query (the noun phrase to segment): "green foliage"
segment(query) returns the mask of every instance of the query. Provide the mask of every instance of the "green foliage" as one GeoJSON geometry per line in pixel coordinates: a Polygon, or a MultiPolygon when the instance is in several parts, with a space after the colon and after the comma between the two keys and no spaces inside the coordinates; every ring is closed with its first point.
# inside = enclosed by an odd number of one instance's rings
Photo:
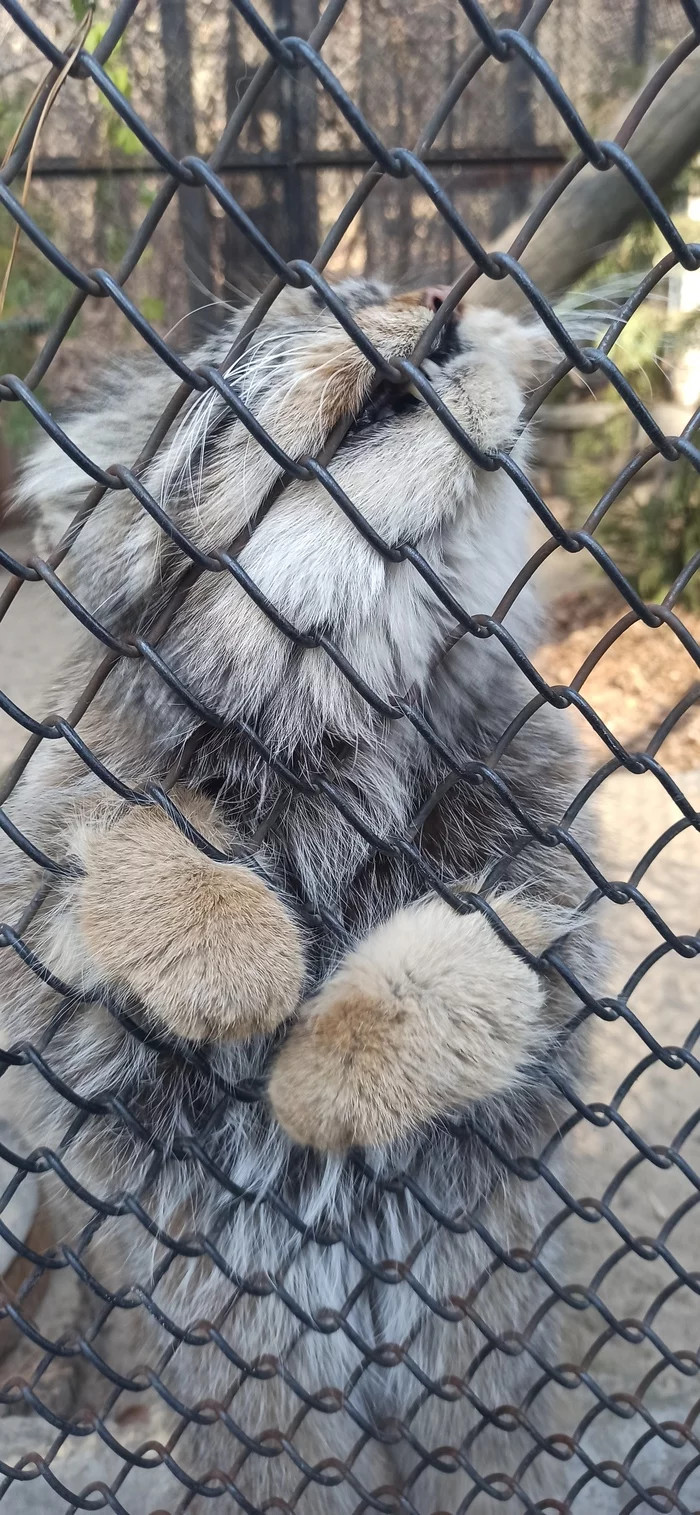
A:
{"type": "MultiPolygon", "coordinates": [[[[700,476],[685,458],[669,468],[651,464],[651,473],[644,470],[612,505],[595,534],[645,599],[660,600],[700,546],[700,476]]],[[[643,302],[610,352],[616,363],[647,407],[673,398],[672,379],[674,367],[688,347],[700,347],[700,309],[684,312],[669,309],[666,283],[662,283],[655,294],[643,302]]],[[[564,487],[578,521],[584,519],[638,444],[635,425],[613,389],[607,385],[601,397],[616,404],[616,414],[604,425],[574,433],[564,487]]],[[[617,286],[625,279],[624,301],[642,276],[669,251],[653,222],[640,220],[581,284],[595,301],[595,291],[617,286]]],[[[697,193],[700,167],[696,162],[683,173],[674,189],[673,217],[688,241],[698,240],[698,223],[687,220],[683,209],[688,192],[697,193]]],[[[683,591],[682,603],[700,608],[700,571],[683,591]]]]}
{"type": "Polygon", "coordinates": [[[631,447],[633,429],[627,409],[621,404],[615,415],[603,425],[587,428],[572,434],[570,446],[570,461],[566,476],[565,493],[575,506],[576,519],[582,521],[591,511],[609,485],[613,468],[622,467],[631,447]]]}
{"type": "Polygon", "coordinates": [[[144,296],[141,300],[140,307],[143,314],[150,323],[156,325],[165,320],[165,305],[163,300],[155,296],[144,296]]]}
{"type": "MultiPolygon", "coordinates": [[[[64,280],[23,235],[18,243],[0,322],[0,371],[26,375],[36,354],[38,342],[62,310],[68,291],[64,280]]],[[[92,150],[105,158],[134,158],[143,151],[139,141],[100,94],[97,139],[92,150]]],[[[96,212],[105,230],[103,256],[112,266],[122,258],[128,239],[128,231],[113,210],[114,186],[106,176],[96,184],[96,212]]],[[[0,158],[21,121],[28,101],[28,88],[22,87],[12,96],[6,94],[0,102],[0,158]]],[[[3,439],[11,448],[23,448],[35,424],[22,404],[2,406],[3,439]]],[[[93,19],[94,6],[86,0],[70,0],[76,24],[92,18],[83,45],[92,52],[105,34],[109,19],[93,19]]],[[[131,86],[123,46],[120,41],[106,66],[108,74],[125,98],[130,98],[131,86]]],[[[32,215],[49,236],[54,234],[50,199],[32,185],[27,202],[32,215]]],[[[0,288],[11,255],[15,224],[5,212],[0,210],[0,288]]],[[[158,301],[151,318],[158,319],[163,315],[158,301]]]]}
{"type": "MultiPolygon", "coordinates": [[[[19,238],[3,310],[0,316],[0,372],[11,372],[24,376],[30,368],[36,353],[38,342],[62,309],[67,293],[67,283],[24,236],[19,238]]],[[[3,441],[12,448],[22,448],[36,426],[26,408],[19,403],[3,404],[1,417],[3,441]]],[[[21,120],[26,102],[22,94],[13,99],[6,96],[0,103],[0,158],[21,120]]],[[[0,288],[11,256],[16,224],[6,212],[0,210],[0,288]]],[[[51,217],[44,201],[31,204],[32,213],[40,226],[51,235],[51,217]]]]}
{"type": "MultiPolygon", "coordinates": [[[[97,178],[95,186],[95,217],[100,228],[99,259],[113,267],[119,263],[124,255],[130,238],[130,228],[124,218],[118,182],[107,172],[97,178]]],[[[107,101],[99,95],[98,156],[109,162],[120,159],[141,157],[143,150],[141,143],[107,101]]],[[[132,88],[122,40],[120,39],[105,66],[107,73],[126,100],[131,98],[132,88]]],[[[104,36],[108,23],[105,19],[94,20],[86,36],[85,46],[88,51],[94,51],[104,36]]]]}
{"type": "MultiPolygon", "coordinates": [[[[138,139],[109,104],[100,95],[103,139],[105,145],[114,155],[135,157],[143,153],[144,149],[138,139]]],[[[130,100],[132,91],[127,65],[124,59],[123,39],[120,39],[105,66],[107,74],[125,99],[130,100]]],[[[108,20],[93,21],[84,44],[87,52],[93,52],[106,33],[108,20]]],[[[82,0],[76,0],[86,15],[87,9],[82,0]]]]}
{"type": "MultiPolygon", "coordinates": [[[[612,504],[595,532],[597,538],[644,599],[659,602],[700,547],[700,475],[685,458],[674,464],[651,464],[651,477],[643,470],[612,504]]],[[[572,503],[575,524],[580,525],[604,494],[611,481],[637,449],[636,427],[623,405],[603,426],[587,428],[572,435],[563,491],[572,503]]],[[[681,603],[700,610],[700,570],[682,592],[681,603]]]]}
{"type": "MultiPolygon", "coordinates": [[[[685,458],[670,467],[668,479],[648,494],[629,492],[613,505],[597,534],[643,598],[655,602],[661,599],[700,547],[700,476],[685,458]]],[[[695,609],[700,608],[700,572],[693,575],[681,598],[683,603],[695,609]]]]}

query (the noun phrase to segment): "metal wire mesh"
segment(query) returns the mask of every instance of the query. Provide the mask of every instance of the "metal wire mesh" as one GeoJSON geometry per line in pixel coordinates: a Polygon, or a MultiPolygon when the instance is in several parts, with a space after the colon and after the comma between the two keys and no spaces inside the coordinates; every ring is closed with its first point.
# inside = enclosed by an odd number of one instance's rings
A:
{"type": "MultiPolygon", "coordinates": [[[[591,897],[637,908],[658,934],[658,946],[638,963],[635,985],[663,955],[694,959],[700,940],[674,932],[644,893],[645,870],[682,829],[697,828],[698,814],[656,754],[699,690],[683,695],[643,752],[626,750],[585,698],[584,679],[631,623],[669,629],[697,662],[699,649],[675,607],[700,562],[696,553],[660,604],[646,604],[595,535],[627,482],[654,456],[700,469],[693,417],[680,437],[668,437],[610,356],[625,323],[671,267],[700,268],[700,245],[689,245],[625,150],[633,129],[655,95],[649,85],[613,142],[595,140],[532,39],[552,0],[537,0],[519,31],[494,26],[477,0],[460,0],[478,39],[413,147],[389,148],[322,58],[323,47],[346,2],[330,0],[310,38],[277,36],[249,0],[233,0],[240,17],[266,50],[266,61],[249,84],[210,159],[176,158],[121,94],[104,68],[139,0],[122,0],[94,54],[81,50],[69,73],[92,81],[167,177],[115,273],[74,266],[9,188],[27,161],[49,84],[37,101],[0,176],[0,204],[75,290],[27,376],[1,378],[0,401],[22,405],[95,483],[72,525],[48,558],[19,561],[0,549],[0,563],[12,576],[0,602],[0,617],[10,616],[16,596],[43,582],[106,650],[99,668],[70,713],[36,721],[0,692],[0,707],[28,733],[25,747],[0,787],[3,805],[45,743],[68,742],[91,771],[130,805],[158,805],[203,849],[206,845],[162,786],[136,792],[108,768],[80,735],[80,722],[100,689],[124,659],[145,659],[196,715],[201,741],[217,720],[170,671],[157,651],[177,609],[202,575],[231,573],[301,652],[322,648],[364,699],[378,699],[324,631],[302,635],[276,612],[237,567],[238,554],[259,521],[224,551],[205,553],[183,534],[145,487],[141,475],[192,393],[215,390],[284,471],[277,495],[290,481],[316,479],[378,555],[424,578],[454,620],[452,639],[496,637],[533,687],[524,720],[544,705],[576,708],[610,752],[567,816],[537,839],[554,848],[569,848],[590,880],[591,897]],[[339,487],[330,465],[344,431],[339,428],[321,457],[298,463],[267,434],[224,375],[285,286],[312,288],[387,383],[411,383],[478,469],[506,471],[549,534],[493,614],[472,613],[460,605],[415,546],[384,542],[339,487]],[[484,451],[446,410],[420,365],[437,333],[479,278],[514,281],[561,348],[562,360],[537,403],[567,371],[606,375],[648,439],[579,530],[564,529],[509,453],[484,451]],[[312,262],[282,259],[228,191],[217,172],[275,70],[306,71],[333,102],[372,163],[312,262]],[[575,151],[508,252],[486,252],[424,160],[449,112],[488,59],[507,69],[515,58],[531,70],[558,113],[575,151]],[[180,185],[206,190],[269,266],[271,279],[224,362],[193,367],[156,332],[129,297],[128,280],[180,185]],[[623,173],[668,244],[668,254],[640,284],[597,347],[580,347],[522,268],[519,258],[561,193],[586,164],[623,173]],[[389,366],[322,273],[383,175],[419,185],[463,252],[467,266],[410,359],[389,366]],[[92,300],[110,300],[181,384],[138,459],[119,460],[107,471],[78,450],[35,393],[82,305],[92,300]],[[184,567],[173,596],[155,610],[147,632],[114,638],[63,583],[58,571],[106,492],[128,490],[178,548],[184,567]],[[556,550],[591,555],[630,607],[568,686],[549,687],[503,624],[509,608],[540,564],[556,550]],[[679,813],[624,882],[609,879],[571,834],[575,813],[615,770],[655,778],[679,813]]],[[[32,1378],[12,1377],[0,1390],[5,1409],[27,1409],[49,1440],[14,1463],[5,1459],[0,1421],[0,1500],[9,1511],[29,1483],[41,1490],[36,1509],[152,1509],[148,1469],[170,1473],[172,1509],[193,1510],[199,1497],[252,1511],[236,1472],[207,1466],[188,1472],[177,1454],[184,1426],[218,1420],[230,1433],[233,1457],[288,1457],[296,1468],[297,1490],[260,1508],[304,1510],[308,1488],[321,1488],[327,1509],[421,1510],[409,1483],[376,1489],[363,1484],[361,1451],[372,1440],[410,1445],[417,1461],[463,1474],[458,1508],[480,1510],[483,1495],[517,1509],[690,1511],[700,1453],[692,1388],[699,1361],[691,1343],[665,1340],[656,1320],[669,1291],[698,1295],[698,1275],[674,1254],[674,1228],[697,1201],[698,1177],[682,1151],[696,1121],[691,1116],[669,1146],[652,1145],[626,1117],[620,1105],[649,1066],[698,1074],[694,1026],[677,1048],[660,1045],[628,1003],[628,994],[599,999],[552,950],[538,964],[564,976],[579,997],[582,1015],[628,1026],[640,1050],[613,1102],[586,1102],[568,1086],[571,1113],[548,1150],[512,1157],[492,1131],[473,1128],[469,1135],[524,1184],[548,1184],[561,1203],[553,1229],[574,1218],[608,1235],[599,1268],[587,1270],[584,1252],[580,1284],[562,1284],[542,1264],[542,1247],[508,1251],[481,1229],[478,1212],[459,1222],[493,1249],[493,1268],[538,1274],[554,1303],[595,1315],[596,1327],[587,1352],[568,1365],[538,1358],[531,1333],[490,1332],[479,1313],[479,1285],[461,1300],[457,1278],[449,1302],[415,1281],[424,1311],[478,1323],[485,1352],[533,1353],[532,1391],[517,1408],[474,1400],[479,1423],[467,1446],[422,1447],[411,1416],[368,1424],[356,1415],[356,1444],[333,1451],[334,1414],[353,1402],[347,1383],[304,1385],[289,1375],[272,1336],[254,1362],[239,1362],[218,1321],[203,1322],[194,1297],[186,1329],[164,1317],[155,1297],[158,1275],[198,1252],[229,1278],[232,1303],[275,1295],[303,1331],[354,1336],[362,1371],[390,1377],[399,1362],[414,1372],[416,1398],[470,1396],[474,1365],[455,1358],[450,1375],[438,1381],[411,1361],[411,1343],[378,1345],[353,1327],[353,1302],[411,1281],[414,1259],[368,1256],[356,1236],[312,1236],[300,1217],[287,1217],[319,1245],[350,1249],[358,1264],[355,1292],[340,1310],[310,1317],[277,1278],[230,1278],[214,1237],[165,1234],[150,1215],[146,1192],[87,1193],[70,1172],[71,1141],[88,1115],[122,1124],[150,1155],[149,1183],[168,1157],[122,1091],[82,1099],[54,1071],[51,1046],[76,991],[54,978],[22,940],[66,861],[48,856],[0,809],[0,825],[14,844],[46,869],[47,885],[27,906],[22,919],[2,926],[0,945],[55,989],[57,1011],[40,1046],[25,1043],[0,1051],[0,1072],[32,1067],[65,1104],[65,1140],[27,1155],[0,1145],[13,1176],[0,1200],[0,1235],[27,1265],[21,1286],[0,1308],[38,1355],[32,1378]],[[236,1421],[236,1399],[185,1406],[166,1386],[165,1367],[183,1342],[220,1351],[243,1378],[279,1374],[297,1401],[292,1423],[247,1436],[236,1421]],[[18,1240],[1,1217],[30,1173],[52,1174],[58,1189],[81,1202],[83,1222],[78,1241],[37,1249],[18,1240]],[[556,1176],[556,1149],[570,1131],[585,1125],[621,1133],[628,1145],[626,1160],[602,1196],[582,1200],[556,1176]],[[684,1173],[691,1193],[656,1236],[640,1237],[614,1201],[625,1175],[644,1164],[684,1173]],[[107,1220],[153,1236],[162,1252],[152,1280],[128,1269],[108,1285],[92,1270],[90,1246],[107,1220]],[[90,1329],[46,1336],[34,1322],[41,1281],[63,1271],[97,1304],[90,1329]],[[134,1310],[154,1317],[170,1342],[158,1361],[116,1370],[101,1349],[107,1330],[134,1310]],[[631,1258],[640,1270],[663,1260],[669,1274],[642,1321],[610,1309],[603,1285],[608,1273],[631,1258]],[[531,1447],[517,1473],[477,1470],[471,1453],[485,1424],[528,1432],[531,1447]],[[175,1416],[170,1440],[133,1441],[118,1411],[148,1391],[175,1416]],[[89,1409],[55,1408],[46,1389],[52,1368],[79,1362],[94,1373],[89,1409]],[[547,1384],[588,1393],[585,1412],[539,1431],[530,1409],[547,1384]],[[630,1358],[616,1390],[598,1372],[599,1355],[609,1343],[654,1349],[653,1367],[641,1377],[630,1358]],[[533,1502],[525,1487],[527,1466],[547,1461],[572,1466],[567,1495],[533,1502]],[[66,1472],[65,1450],[80,1438],[100,1441],[111,1470],[95,1483],[66,1472]],[[601,1415],[636,1426],[621,1455],[595,1458],[585,1437],[601,1415]],[[296,1442],[311,1407],[328,1415],[328,1458],[309,1464],[296,1442]],[[649,1390],[672,1367],[687,1387],[682,1416],[659,1414],[649,1390]],[[657,1476],[669,1448],[677,1455],[672,1484],[657,1476]],[[145,1474],[134,1506],[131,1491],[138,1472],[145,1474]]],[[[411,722],[457,777],[492,785],[524,835],[537,830],[510,795],[492,755],[458,774],[419,700],[399,689],[392,701],[378,701],[385,720],[411,722]]],[[[232,1192],[205,1126],[176,1132],[172,1148],[239,1206],[252,1195],[232,1192]]],[[[365,838],[381,853],[407,857],[425,883],[463,911],[466,902],[447,887],[422,851],[416,830],[405,836],[365,838]]],[[[286,787],[319,788],[353,820],[346,798],[321,774],[298,777],[248,727],[246,734],[286,787]]],[[[58,75],[68,61],[17,0],[3,0],[5,9],[58,75]]],[[[692,35],[659,69],[658,88],[700,39],[698,0],[678,0],[692,35]]],[[[427,1227],[456,1228],[428,1192],[417,1194],[427,1227]]],[[[261,1099],[261,1088],[219,1088],[221,1102],[261,1099]]],[[[502,929],[486,899],[466,900],[502,929]]],[[[339,923],[310,912],[310,924],[334,931],[339,923]]],[[[394,1194],[403,1179],[395,1174],[374,1184],[394,1194]]],[[[204,1055],[195,1049],[177,1053],[196,1067],[204,1055]]],[[[261,1196],[263,1205],[283,1206],[275,1193],[261,1196]]]]}

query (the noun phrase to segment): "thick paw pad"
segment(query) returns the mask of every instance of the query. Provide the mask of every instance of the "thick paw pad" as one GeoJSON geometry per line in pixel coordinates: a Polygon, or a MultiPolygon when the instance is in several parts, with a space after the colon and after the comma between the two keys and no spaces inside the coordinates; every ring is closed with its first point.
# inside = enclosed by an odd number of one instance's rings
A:
{"type": "Polygon", "coordinates": [[[542,1033],[543,988],[536,972],[506,947],[486,921],[475,915],[461,917],[440,901],[428,900],[399,912],[350,954],[332,979],[302,1013],[273,1067],[269,1087],[270,1104],[282,1127],[296,1143],[325,1150],[342,1150],[352,1146],[380,1146],[407,1135],[434,1119],[509,1088],[519,1076],[519,1070],[536,1049],[542,1033]]]}
{"type": "Polygon", "coordinates": [[[375,1146],[391,1142],[413,1123],[415,1104],[420,1101],[419,1089],[406,1087],[405,1078],[399,1076],[390,1043],[401,1040],[406,1014],[400,1003],[362,992],[329,986],[315,1003],[310,1014],[294,1028],[274,1064],[269,1086],[269,1099],[279,1123],[296,1144],[337,1152],[353,1146],[375,1146]]]}
{"type": "Polygon", "coordinates": [[[304,972],[301,938],[294,922],[279,900],[252,871],[239,865],[215,863],[202,854],[158,810],[132,811],[104,830],[84,829],[76,848],[85,873],[77,889],[77,922],[90,959],[104,981],[136,995],[146,1009],[176,1035],[198,1039],[241,1038],[270,1032],[294,1011],[300,995],[304,972]]]}

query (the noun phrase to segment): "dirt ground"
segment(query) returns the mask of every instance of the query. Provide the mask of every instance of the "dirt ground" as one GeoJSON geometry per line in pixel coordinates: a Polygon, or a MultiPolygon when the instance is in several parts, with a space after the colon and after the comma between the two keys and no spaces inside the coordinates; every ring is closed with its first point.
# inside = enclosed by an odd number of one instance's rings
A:
{"type": "MultiPolygon", "coordinates": [[[[670,770],[687,771],[700,767],[700,673],[695,662],[671,626],[649,627],[637,620],[612,642],[580,687],[580,692],[613,734],[629,750],[643,750],[676,703],[691,690],[695,701],[672,729],[658,752],[660,761],[670,770]]],[[[551,684],[571,682],[606,635],[625,618],[630,608],[611,586],[593,590],[577,589],[558,596],[551,607],[548,641],[540,649],[536,660],[538,669],[551,684]]],[[[583,715],[573,716],[594,764],[605,761],[606,747],[583,715]]],[[[695,640],[700,640],[700,614],[683,609],[678,614],[695,640]]]]}
{"type": "MultiPolygon", "coordinates": [[[[611,944],[610,993],[627,1001],[634,1025],[621,1016],[596,1023],[586,1095],[597,1115],[580,1121],[565,1142],[574,1167],[571,1188],[578,1197],[606,1198],[608,1210],[565,1221],[571,1245],[568,1283],[593,1287],[594,1300],[580,1294],[561,1306],[566,1359],[580,1364],[587,1352],[594,1384],[616,1394],[644,1393],[644,1416],[627,1402],[623,1415],[606,1408],[594,1421],[584,1445],[593,1462],[624,1458],[655,1421],[683,1421],[698,1397],[698,1293],[700,1130],[692,1121],[699,1104],[696,1073],[649,1055],[649,1043],[666,1048],[691,1046],[698,1017],[698,961],[671,953],[660,956],[627,995],[624,987],[639,963],[660,945],[660,935],[636,904],[606,906],[606,932],[611,944]],[[608,1332],[606,1311],[627,1320],[626,1340],[608,1332]],[[653,1157],[639,1152],[635,1132],[656,1151],[653,1157]],[[669,1363],[659,1340],[673,1350],[669,1363]]],[[[698,672],[671,632],[636,626],[614,644],[584,684],[585,695],[612,731],[628,746],[643,747],[698,672]]],[[[46,687],[70,650],[71,618],[42,585],[23,588],[0,629],[0,688],[31,715],[47,714],[46,687]]],[[[599,859],[609,879],[626,880],[648,850],[680,817],[679,807],[655,776],[615,772],[605,780],[595,800],[600,830],[599,859]]],[[[615,595],[558,583],[552,611],[552,633],[536,660],[551,681],[568,680],[624,609],[615,595]]],[[[644,895],[678,934],[694,935],[700,922],[700,836],[689,824],[651,862],[639,882],[644,895]]],[[[695,811],[700,810],[700,710],[696,706],[668,738],[659,754],[695,811]]],[[[77,1490],[93,1478],[115,1476],[115,1456],[88,1437],[66,1441],[55,1468],[77,1490]]],[[[630,1464],[642,1487],[671,1483],[693,1456],[692,1448],[676,1451],[656,1435],[630,1464]]],[[[7,1515],[57,1515],[68,1507],[40,1478],[14,1488],[7,1515]]],[[[55,1433],[31,1419],[2,1421],[2,1457],[12,1463],[42,1439],[47,1449],[55,1433]]],[[[580,1515],[613,1515],[634,1498],[632,1485],[617,1493],[597,1482],[585,1488],[573,1507],[580,1515]]],[[[128,1480],[134,1515],[176,1499],[170,1475],[148,1475],[147,1486],[128,1480]]],[[[595,1403],[595,1391],[582,1382],[558,1398],[557,1428],[570,1430],[595,1403]]],[[[25,735],[0,712],[0,770],[15,759],[25,735]]],[[[700,1471],[679,1486],[679,1509],[700,1510],[700,1471]]],[[[609,756],[581,716],[577,719],[595,769],[609,756]]],[[[14,529],[0,539],[5,550],[21,552],[26,545],[22,532],[14,529]]],[[[135,1441],[161,1431],[156,1420],[133,1431],[135,1441]]],[[[54,1293],[47,1323],[62,1309],[54,1293]]],[[[571,1486],[584,1470],[584,1462],[571,1467],[571,1486]]],[[[688,626],[698,634],[700,617],[687,617],[688,626]]],[[[643,1501],[627,1508],[652,1509],[643,1501]]]]}

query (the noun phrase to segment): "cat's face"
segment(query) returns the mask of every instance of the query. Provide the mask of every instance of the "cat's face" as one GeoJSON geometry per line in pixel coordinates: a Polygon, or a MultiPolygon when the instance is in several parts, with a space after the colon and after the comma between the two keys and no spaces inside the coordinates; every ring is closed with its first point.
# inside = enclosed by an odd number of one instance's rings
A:
{"type": "MultiPolygon", "coordinates": [[[[402,536],[406,496],[414,493],[419,478],[424,497],[440,494],[450,515],[456,491],[463,504],[488,482],[409,383],[386,382],[314,289],[282,291],[243,349],[237,338],[251,311],[243,308],[202,348],[189,355],[191,363],[221,367],[228,382],[277,446],[294,460],[318,454],[341,421],[347,426],[332,469],[350,469],[362,500],[395,543],[402,536]]],[[[279,458],[270,455],[213,386],[193,395],[143,475],[161,506],[188,525],[200,547],[225,547],[251,521],[282,471],[279,458]]],[[[479,448],[523,447],[518,422],[527,385],[539,360],[551,354],[552,341],[538,322],[525,322],[467,303],[442,324],[421,367],[442,402],[479,448]]],[[[76,411],[63,422],[72,439],[97,465],[133,464],[170,401],[179,381],[159,360],[140,365],[125,362],[115,370],[104,389],[96,386],[84,411],[76,411]]],[[[405,292],[374,280],[352,277],[335,286],[335,295],[388,364],[411,358],[445,292],[431,287],[405,292]]],[[[31,506],[38,526],[37,545],[43,554],[55,545],[83,500],[91,482],[67,454],[46,438],[26,464],[18,491],[19,502],[31,506]]],[[[83,576],[105,535],[130,533],[135,592],[143,577],[138,564],[158,550],[158,534],[122,500],[120,511],[98,510],[95,525],[66,564],[70,577],[82,559],[83,576]]],[[[434,499],[424,521],[429,530],[435,517],[434,499]]],[[[304,509],[315,486],[307,482],[304,509]]],[[[411,533],[421,533],[413,511],[411,533]]]]}
{"type": "MultiPolygon", "coordinates": [[[[300,438],[312,431],[319,446],[343,415],[352,419],[351,442],[357,446],[359,433],[397,417],[405,420],[424,403],[411,385],[384,380],[355,346],[319,293],[288,288],[280,295],[230,373],[234,383],[261,419],[269,419],[272,436],[276,419],[293,447],[290,428],[297,424],[300,438]]],[[[453,400],[455,418],[469,428],[476,444],[488,448],[513,445],[525,389],[542,357],[552,349],[549,335],[535,322],[524,323],[495,311],[472,306],[458,306],[434,337],[421,367],[441,396],[453,400]]],[[[446,287],[429,286],[405,292],[375,280],[352,278],[334,286],[334,294],[388,363],[410,358],[447,293],[446,287]]]]}
{"type": "MultiPolygon", "coordinates": [[[[315,712],[318,733],[328,725],[350,733],[369,708],[314,640],[323,632],[381,698],[423,681],[453,619],[446,604],[429,584],[431,574],[469,612],[491,613],[525,559],[528,507],[504,471],[479,468],[411,383],[377,379],[375,368],[315,293],[289,290],[277,301],[238,360],[224,367],[228,382],[279,448],[296,462],[317,457],[332,434],[341,440],[328,464],[334,488],[318,477],[292,479],[280,493],[281,464],[217,394],[195,402],[173,442],[164,474],[150,485],[202,546],[227,545],[253,520],[255,530],[238,550],[251,589],[229,575],[204,575],[187,602],[197,607],[197,648],[183,623],[183,662],[194,656],[209,680],[225,680],[225,698],[255,713],[273,697],[281,731],[296,729],[300,709],[315,712]],[[260,598],[309,642],[290,679],[294,639],[276,626],[260,598]],[[402,559],[405,547],[419,551],[425,571],[402,559]]],[[[480,449],[523,449],[518,423],[533,346],[533,331],[498,312],[467,307],[444,324],[422,366],[441,402],[480,449]]],[[[398,292],[371,281],[351,280],[335,291],[385,360],[391,363],[410,358],[441,300],[441,290],[398,292]]]]}
{"type": "MultiPolygon", "coordinates": [[[[430,584],[438,581],[467,612],[491,614],[527,556],[528,505],[504,471],[480,468],[410,383],[379,379],[373,364],[314,291],[288,289],[278,298],[235,361],[226,358],[250,312],[244,309],[189,360],[194,365],[221,365],[228,384],[279,450],[267,449],[214,386],[192,398],[140,480],[195,548],[211,553],[236,545],[249,588],[232,571],[202,573],[173,627],[183,671],[195,667],[200,687],[225,685],[224,703],[255,715],[276,688],[284,730],[294,728],[303,704],[316,710],[316,727],[350,731],[368,708],[324,651],[307,644],[294,682],[288,676],[295,642],[273,619],[279,616],[311,643],[322,631],[382,699],[422,682],[455,617],[430,584]],[[319,457],[332,435],[339,444],[327,464],[334,489],[317,477],[287,479],[280,491],[285,455],[296,462],[319,457]],[[428,575],[403,558],[406,547],[420,554],[428,575]]],[[[480,449],[512,448],[522,462],[526,445],[518,423],[534,356],[552,346],[544,330],[466,302],[441,328],[422,367],[440,401],[480,449]]],[[[135,607],[157,603],[184,565],[155,519],[127,492],[101,500],[72,547],[61,571],[83,602],[104,621],[132,625],[135,607]]],[[[144,368],[122,367],[108,390],[66,424],[77,445],[101,466],[134,462],[178,384],[160,362],[144,368]]],[[[400,291],[370,280],[352,279],[335,286],[336,295],[386,362],[410,359],[441,301],[441,290],[400,291]]],[[[86,496],[86,475],[51,443],[46,441],[26,470],[23,497],[39,505],[43,550],[56,541],[86,496]]]]}
{"type": "MultiPolygon", "coordinates": [[[[281,294],[241,352],[227,362],[221,346],[234,342],[249,311],[243,311],[210,345],[205,356],[222,364],[225,378],[276,446],[296,462],[317,455],[334,433],[333,476],[347,476],[349,497],[392,544],[427,532],[486,487],[489,473],[476,467],[406,374],[401,382],[381,375],[315,291],[288,289],[281,294]],[[425,504],[423,522],[414,507],[418,485],[425,504]]],[[[479,449],[523,448],[518,421],[529,376],[552,342],[544,329],[489,309],[460,306],[436,332],[421,368],[443,405],[479,449]]],[[[198,536],[223,545],[254,517],[281,473],[280,463],[215,389],[195,398],[158,460],[152,479],[166,508],[194,506],[198,536]]],[[[410,359],[444,298],[444,289],[429,287],[405,293],[375,281],[354,278],[335,286],[335,294],[385,363],[393,365],[410,359]]],[[[312,481],[286,492],[306,510],[318,485],[312,481]]]]}

